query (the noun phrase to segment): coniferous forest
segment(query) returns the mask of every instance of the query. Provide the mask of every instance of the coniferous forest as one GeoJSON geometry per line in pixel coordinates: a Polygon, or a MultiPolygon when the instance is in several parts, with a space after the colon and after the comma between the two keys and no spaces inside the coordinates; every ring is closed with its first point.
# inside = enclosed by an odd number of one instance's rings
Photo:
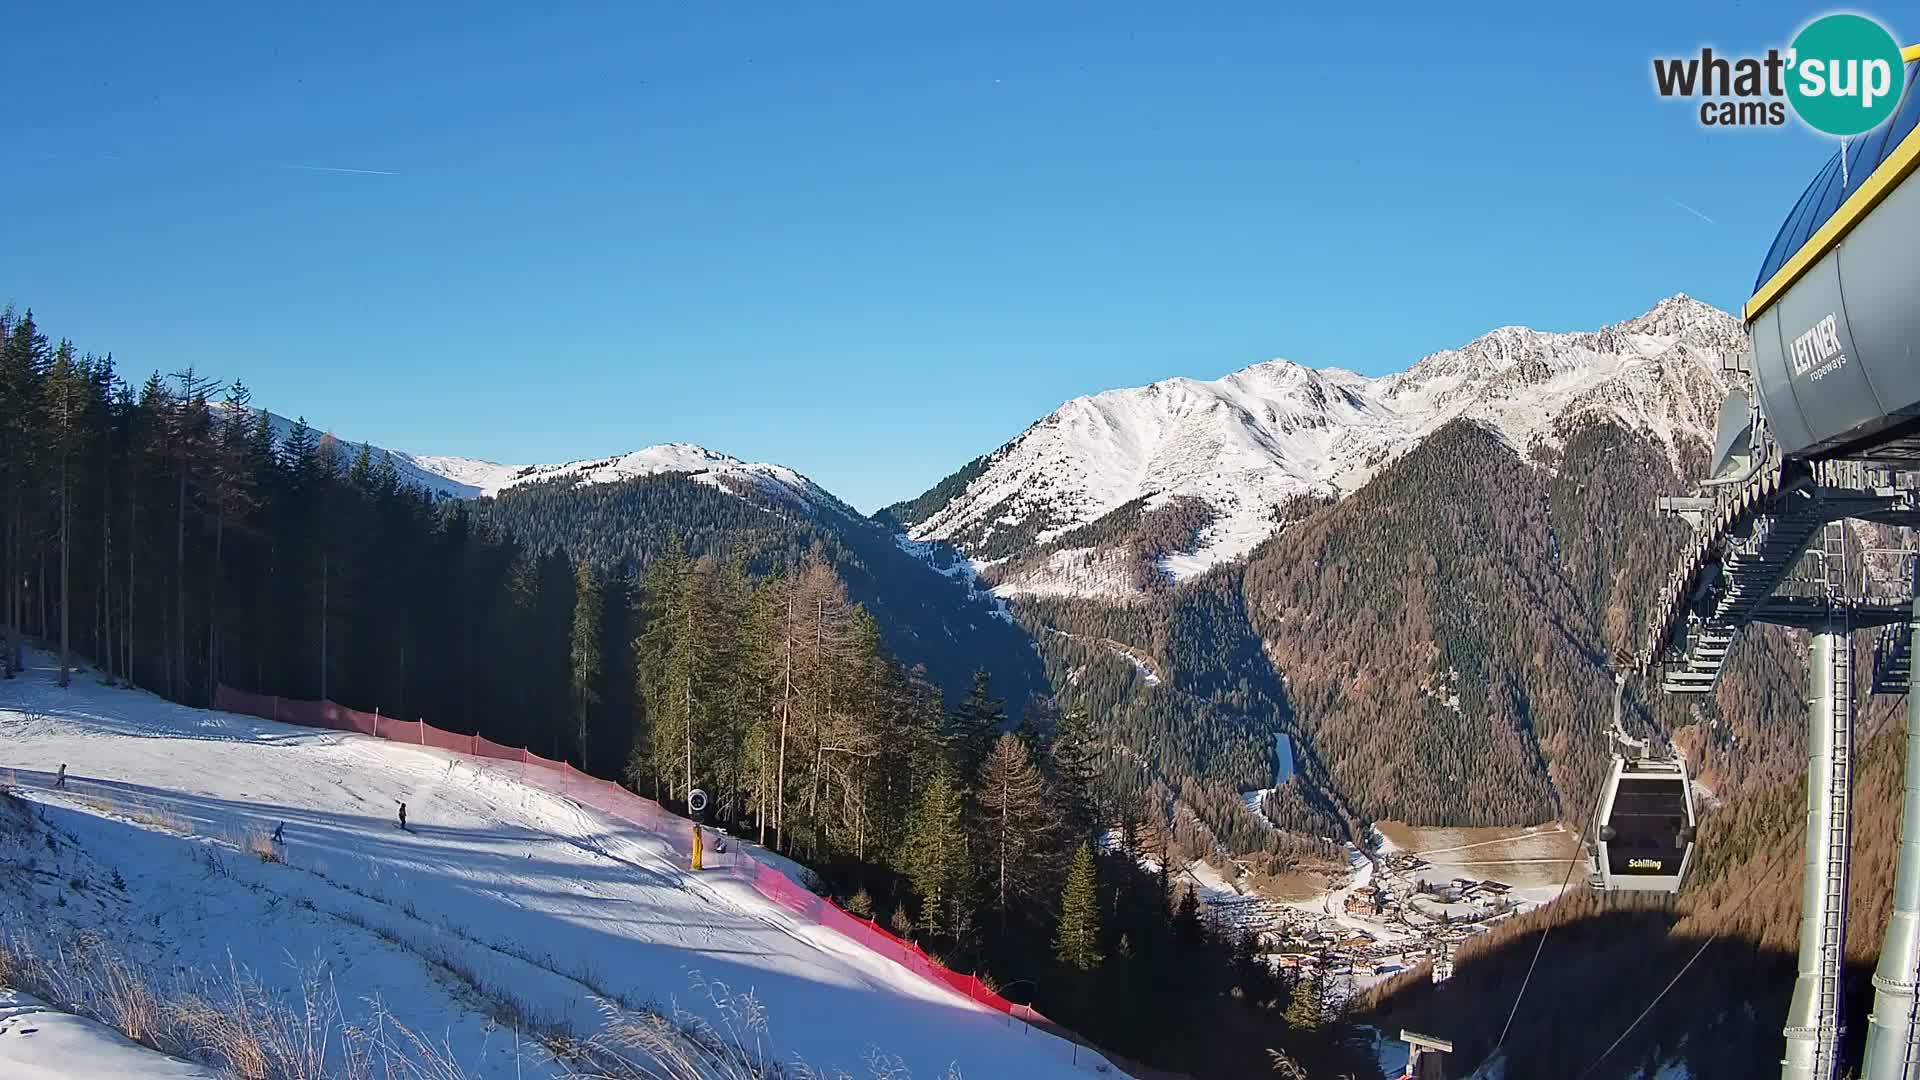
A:
{"type": "MultiPolygon", "coordinates": [[[[877,616],[855,599],[826,546],[737,548],[687,538],[650,552],[569,550],[488,501],[437,500],[401,482],[393,460],[299,423],[280,436],[243,386],[192,370],[129,381],[111,360],[49,337],[27,312],[0,315],[0,619],[9,677],[34,643],[60,658],[61,678],[106,679],[200,706],[220,683],[288,698],[322,698],[535,749],[680,808],[690,787],[711,793],[713,822],[808,863],[835,898],[1116,1051],[1158,1066],[1216,1075],[1265,1070],[1268,1046],[1330,1064],[1347,1052],[1290,1007],[1295,991],[1254,957],[1253,941],[1213,928],[1140,857],[1166,854],[1174,820],[1156,792],[1111,782],[1139,768],[1117,763],[1099,717],[1033,693],[1009,707],[987,667],[958,695],[886,647],[877,616]]],[[[1249,691],[1222,685],[1223,709],[1249,691]]]]}

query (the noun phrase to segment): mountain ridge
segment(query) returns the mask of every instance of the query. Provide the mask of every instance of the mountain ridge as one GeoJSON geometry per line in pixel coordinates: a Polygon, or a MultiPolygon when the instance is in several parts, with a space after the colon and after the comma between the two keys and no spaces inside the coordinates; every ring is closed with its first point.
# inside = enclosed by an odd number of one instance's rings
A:
{"type": "MultiPolygon", "coordinates": [[[[1291,496],[1344,498],[1452,418],[1487,423],[1525,456],[1557,446],[1562,419],[1593,414],[1651,434],[1677,463],[1685,445],[1709,438],[1725,383],[1719,370],[1745,343],[1734,316],[1677,293],[1638,315],[1594,331],[1547,332],[1512,326],[1496,328],[1459,347],[1426,354],[1403,371],[1371,378],[1340,367],[1313,368],[1284,358],[1255,364],[1210,381],[1176,378],[1076,397],[922,495],[883,510],[915,540],[950,542],[992,576],[1002,563],[1144,497],[1149,510],[1181,496],[1201,499],[1214,517],[1187,550],[1166,552],[1159,563],[1166,578],[1178,581],[1246,555],[1278,529],[1291,496]]],[[[1103,595],[1116,591],[1085,571],[1099,549],[1057,552],[1049,564],[996,575],[1001,595],[1103,595]]]]}
{"type": "MultiPolygon", "coordinates": [[[[328,429],[307,424],[317,436],[330,436],[349,452],[364,445],[373,456],[390,455],[400,481],[437,497],[468,499],[497,496],[505,490],[550,480],[574,481],[588,485],[613,484],[646,476],[683,473],[697,481],[739,495],[751,490],[808,511],[829,510],[851,517],[861,516],[851,507],[810,478],[787,466],[764,462],[751,462],[689,442],[656,443],[627,452],[549,464],[506,464],[480,458],[406,451],[338,438],[328,429]]],[[[266,415],[276,441],[282,442],[305,418],[291,419],[267,409],[249,408],[254,415],[266,415]]]]}

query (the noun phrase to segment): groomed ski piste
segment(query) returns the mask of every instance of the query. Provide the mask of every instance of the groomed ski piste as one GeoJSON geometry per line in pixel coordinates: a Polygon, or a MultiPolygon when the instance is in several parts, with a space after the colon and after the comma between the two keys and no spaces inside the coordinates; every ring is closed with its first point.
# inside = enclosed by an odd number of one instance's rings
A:
{"type": "MultiPolygon", "coordinates": [[[[58,940],[85,932],[138,965],[191,978],[242,971],[274,993],[296,998],[319,976],[350,1016],[385,1014],[458,1063],[469,1077],[566,1076],[570,1068],[499,1018],[513,1013],[587,1037],[607,1022],[602,1001],[669,1014],[677,1007],[716,1022],[712,987],[751,996],[765,1014],[767,1058],[862,1077],[899,1065],[888,1077],[1042,1078],[1124,1074],[1097,1055],[973,1002],[834,932],[802,921],[735,878],[689,871],[667,839],[523,781],[488,762],[427,748],[181,706],[79,669],[61,690],[49,656],[31,654],[29,671],[0,684],[0,781],[38,822],[30,831],[0,819],[0,931],[58,940]],[[274,861],[247,852],[284,825],[274,861]],[[407,830],[396,823],[397,802],[407,804],[407,830]],[[68,785],[53,789],[63,763],[68,785]]],[[[44,1065],[15,1026],[0,1037],[0,1076],[44,1065]]],[[[97,1031],[98,1054],[144,1053],[97,1031]]],[[[71,1075],[114,1075],[76,1059],[71,1075]]]]}

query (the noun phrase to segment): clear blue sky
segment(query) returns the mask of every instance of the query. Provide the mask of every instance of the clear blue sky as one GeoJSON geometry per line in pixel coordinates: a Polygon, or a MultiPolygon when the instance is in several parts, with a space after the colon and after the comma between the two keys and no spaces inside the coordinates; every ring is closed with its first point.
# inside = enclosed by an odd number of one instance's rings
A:
{"type": "Polygon", "coordinates": [[[48,331],[117,358],[134,377],[186,366],[251,383],[260,404],[384,446],[522,462],[577,458],[678,439],[799,468],[865,510],[916,493],[1074,395],[1176,375],[1210,377],[1275,356],[1379,374],[1503,323],[1583,329],[1632,315],[1679,290],[1731,309],[1742,302],[1775,228],[1831,146],[1802,130],[1708,133],[1689,106],[1654,97],[1651,56],[1782,44],[1821,7],[1774,4],[1473,5],[1076,3],[641,3],[613,4],[25,4],[9,13],[0,58],[8,146],[0,173],[0,297],[33,308],[48,331]]]}

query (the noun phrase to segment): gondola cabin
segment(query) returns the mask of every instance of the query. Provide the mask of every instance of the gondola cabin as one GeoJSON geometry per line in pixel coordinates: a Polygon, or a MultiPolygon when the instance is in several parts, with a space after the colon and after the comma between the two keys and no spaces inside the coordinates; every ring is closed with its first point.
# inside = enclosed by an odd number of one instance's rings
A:
{"type": "Polygon", "coordinates": [[[1695,841],[1695,820],[1691,786],[1682,761],[1615,756],[1601,794],[1589,848],[1589,885],[1604,891],[1677,892],[1691,862],[1695,841]]]}

